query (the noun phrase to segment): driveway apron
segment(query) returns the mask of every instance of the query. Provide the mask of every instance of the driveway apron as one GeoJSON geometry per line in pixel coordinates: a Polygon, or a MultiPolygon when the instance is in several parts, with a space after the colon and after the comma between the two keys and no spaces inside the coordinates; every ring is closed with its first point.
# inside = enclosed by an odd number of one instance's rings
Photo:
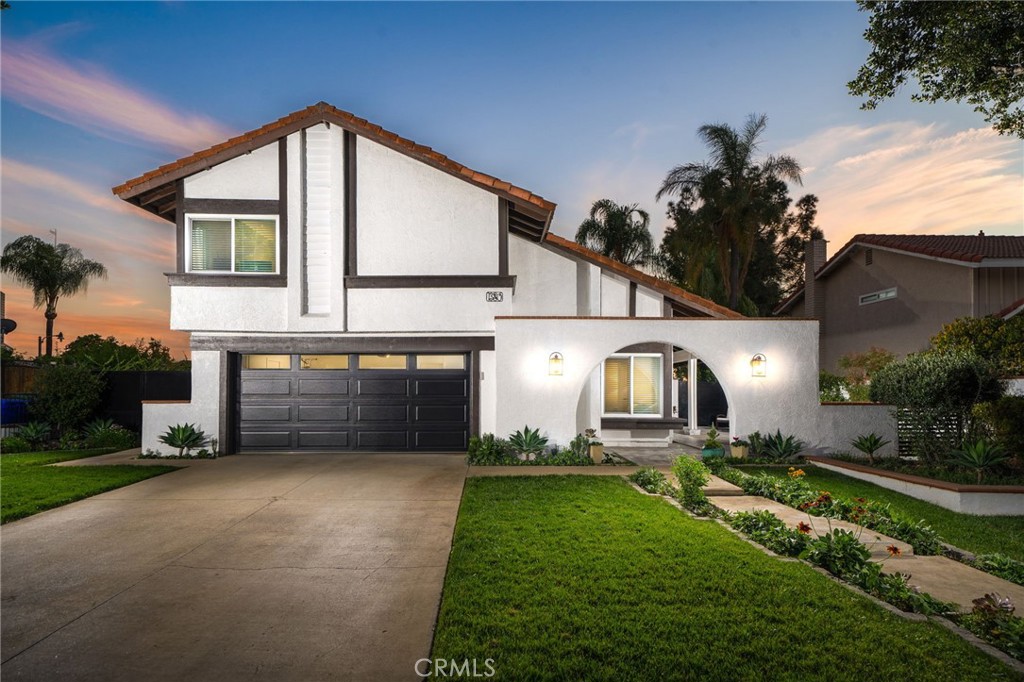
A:
{"type": "Polygon", "coordinates": [[[463,455],[305,454],[301,455],[241,455],[187,468],[9,524],[0,531],[2,613],[0,649],[3,680],[229,680],[259,678],[271,680],[416,680],[415,661],[428,656],[466,469],[463,455]]]}

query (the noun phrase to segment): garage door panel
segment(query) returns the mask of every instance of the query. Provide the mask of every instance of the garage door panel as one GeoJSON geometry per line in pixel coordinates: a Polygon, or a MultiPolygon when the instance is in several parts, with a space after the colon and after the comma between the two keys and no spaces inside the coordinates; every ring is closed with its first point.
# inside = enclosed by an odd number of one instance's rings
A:
{"type": "Polygon", "coordinates": [[[361,378],[357,380],[359,396],[400,396],[405,397],[409,396],[409,379],[393,379],[361,378]]]}
{"type": "Polygon", "coordinates": [[[243,396],[248,395],[289,395],[291,391],[291,380],[287,378],[281,379],[243,379],[241,386],[241,392],[243,396]]]}
{"type": "Polygon", "coordinates": [[[336,405],[304,405],[300,404],[298,407],[298,421],[303,422],[325,421],[330,422],[348,422],[350,409],[348,404],[336,405]]]}
{"type": "Polygon", "coordinates": [[[241,408],[241,419],[246,422],[290,421],[291,417],[291,406],[286,404],[284,405],[247,405],[243,404],[241,408]]]}
{"type": "Polygon", "coordinates": [[[466,431],[424,431],[416,432],[416,447],[419,449],[434,450],[464,450],[467,446],[467,442],[466,431]]]}
{"type": "Polygon", "coordinates": [[[357,405],[357,420],[360,422],[386,422],[406,424],[409,420],[409,404],[403,404],[399,405],[357,405]]]}
{"type": "Polygon", "coordinates": [[[464,423],[468,421],[468,406],[464,404],[459,404],[455,405],[417,405],[415,408],[415,423],[445,423],[449,422],[464,423]]]}
{"type": "Polygon", "coordinates": [[[403,450],[409,449],[409,432],[404,430],[402,431],[379,431],[361,430],[357,432],[357,448],[371,450],[386,450],[390,449],[403,450]]]}
{"type": "Polygon", "coordinates": [[[464,397],[468,396],[468,381],[464,379],[416,379],[416,395],[422,397],[464,397]]]}
{"type": "Polygon", "coordinates": [[[299,395],[330,395],[347,396],[349,392],[349,379],[299,379],[299,395]]]}
{"type": "Polygon", "coordinates": [[[287,450],[292,448],[292,431],[250,431],[242,430],[240,436],[240,446],[244,448],[267,449],[283,449],[287,450]]]}
{"type": "Polygon", "coordinates": [[[330,450],[337,449],[344,449],[349,447],[349,432],[345,431],[309,431],[301,430],[298,434],[298,447],[303,448],[321,448],[330,450]]]}

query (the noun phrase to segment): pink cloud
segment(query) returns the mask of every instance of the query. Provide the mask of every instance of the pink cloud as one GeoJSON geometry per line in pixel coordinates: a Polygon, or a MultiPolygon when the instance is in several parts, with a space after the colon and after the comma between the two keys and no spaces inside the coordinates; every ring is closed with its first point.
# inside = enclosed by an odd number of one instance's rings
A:
{"type": "Polygon", "coordinates": [[[202,116],[182,114],[142,92],[89,64],[72,65],[49,53],[40,41],[5,39],[3,45],[2,80],[0,91],[4,97],[36,112],[63,122],[115,140],[139,141],[180,152],[191,152],[208,147],[230,137],[232,132],[211,119],[202,116]]]}

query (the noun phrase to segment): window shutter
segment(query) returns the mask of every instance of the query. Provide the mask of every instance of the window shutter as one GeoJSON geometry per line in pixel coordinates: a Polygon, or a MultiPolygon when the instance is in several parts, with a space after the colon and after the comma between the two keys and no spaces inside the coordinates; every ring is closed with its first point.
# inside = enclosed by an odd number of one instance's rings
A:
{"type": "Polygon", "coordinates": [[[630,410],[630,392],[629,388],[630,358],[610,358],[606,359],[604,367],[604,412],[609,413],[629,414],[630,410]]]}
{"type": "Polygon", "coordinates": [[[648,415],[661,413],[661,357],[633,357],[633,413],[648,415]]]}
{"type": "Polygon", "coordinates": [[[277,271],[276,258],[276,233],[275,222],[271,220],[254,220],[236,219],[235,224],[235,271],[241,273],[272,273],[277,271]]]}
{"type": "Polygon", "coordinates": [[[231,221],[205,220],[194,220],[191,224],[191,271],[231,271],[231,221]]]}

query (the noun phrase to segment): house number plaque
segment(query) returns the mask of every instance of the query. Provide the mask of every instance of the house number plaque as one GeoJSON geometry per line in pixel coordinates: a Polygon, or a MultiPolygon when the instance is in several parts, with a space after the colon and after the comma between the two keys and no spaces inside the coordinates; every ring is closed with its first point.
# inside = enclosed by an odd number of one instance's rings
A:
{"type": "Polygon", "coordinates": [[[486,302],[503,302],[503,292],[499,291],[487,291],[485,295],[486,299],[486,302]]]}

